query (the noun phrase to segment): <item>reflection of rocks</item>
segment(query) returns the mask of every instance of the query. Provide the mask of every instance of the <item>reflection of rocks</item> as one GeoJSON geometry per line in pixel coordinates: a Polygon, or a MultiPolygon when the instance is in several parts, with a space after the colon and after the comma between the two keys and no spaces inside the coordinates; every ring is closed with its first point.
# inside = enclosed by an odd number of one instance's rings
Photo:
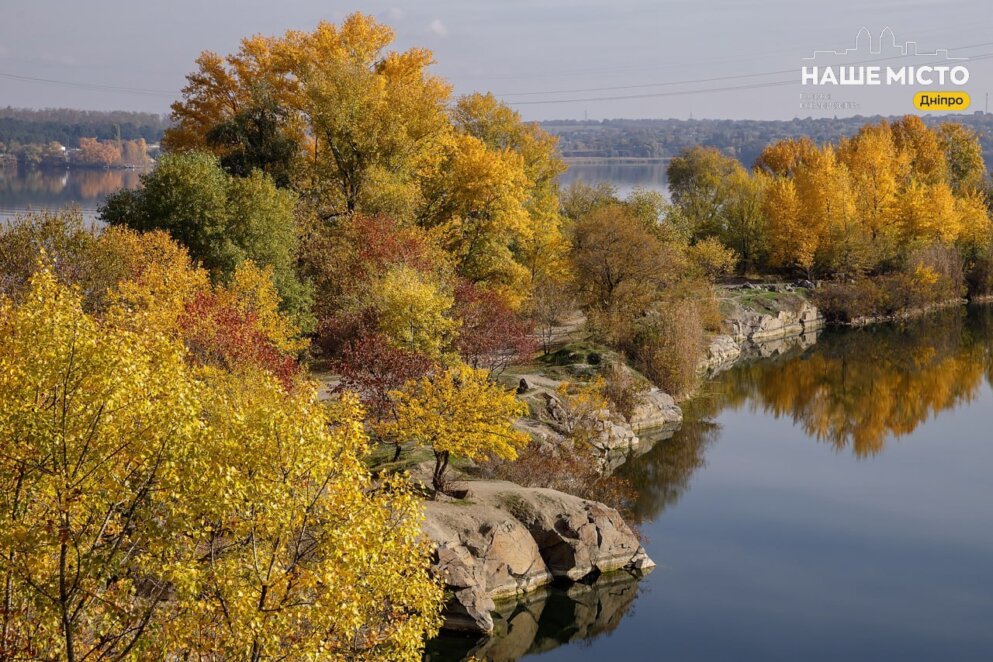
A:
{"type": "Polygon", "coordinates": [[[742,357],[747,359],[758,358],[771,358],[784,355],[796,351],[802,351],[814,345],[818,338],[818,331],[814,330],[799,334],[756,343],[746,344],[742,349],[742,357]]]}
{"type": "Polygon", "coordinates": [[[430,644],[425,657],[429,660],[479,659],[494,662],[511,662],[527,654],[547,651],[564,644],[589,639],[614,630],[627,612],[638,592],[637,578],[622,572],[603,576],[592,584],[577,583],[564,587],[546,587],[521,599],[498,602],[494,616],[495,625],[493,634],[479,639],[456,637],[442,637],[430,644]]]}
{"type": "Polygon", "coordinates": [[[774,299],[758,299],[746,305],[733,297],[724,301],[724,334],[712,337],[706,355],[700,364],[700,371],[711,378],[732,367],[741,360],[774,357],[796,350],[803,350],[816,342],[818,331],[824,326],[824,320],[816,307],[796,293],[778,291],[774,299]]]}
{"type": "Polygon", "coordinates": [[[492,630],[492,599],[521,594],[556,579],[578,581],[621,569],[642,572],[654,566],[631,531],[616,511],[602,504],[548,489],[521,487],[504,481],[474,481],[452,485],[452,489],[466,489],[465,499],[426,502],[424,531],[438,546],[434,570],[444,576],[451,597],[445,611],[447,629],[488,632],[492,630]]]}

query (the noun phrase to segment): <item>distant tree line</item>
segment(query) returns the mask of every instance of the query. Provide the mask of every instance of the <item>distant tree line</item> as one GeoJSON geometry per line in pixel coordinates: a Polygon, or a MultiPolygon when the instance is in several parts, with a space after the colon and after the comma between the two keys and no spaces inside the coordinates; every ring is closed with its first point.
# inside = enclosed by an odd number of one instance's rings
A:
{"type": "MultiPolygon", "coordinates": [[[[784,139],[806,137],[817,143],[836,143],[843,138],[854,136],[865,124],[893,118],[855,116],[843,118],[799,118],[783,121],[701,119],[697,120],[661,119],[634,120],[618,119],[595,121],[558,120],[542,122],[542,128],[559,137],[559,147],[563,157],[634,158],[671,158],[684,149],[694,146],[713,147],[737,159],[750,168],[768,144],[784,139]]],[[[923,118],[930,127],[942,121],[953,120],[971,128],[979,138],[983,156],[988,168],[993,162],[993,114],[972,114],[923,118]]]]}
{"type": "Polygon", "coordinates": [[[71,109],[19,109],[9,107],[0,109],[0,144],[35,144],[44,145],[54,141],[71,148],[79,147],[81,138],[95,138],[99,140],[121,139],[127,141],[143,140],[147,143],[158,143],[161,139],[169,121],[159,114],[118,111],[91,111],[71,109]]]}

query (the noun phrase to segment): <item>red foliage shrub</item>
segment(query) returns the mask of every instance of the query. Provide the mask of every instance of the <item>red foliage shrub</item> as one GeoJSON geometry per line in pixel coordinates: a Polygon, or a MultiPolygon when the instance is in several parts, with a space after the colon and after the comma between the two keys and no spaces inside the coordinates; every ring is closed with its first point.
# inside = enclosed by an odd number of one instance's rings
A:
{"type": "Polygon", "coordinates": [[[394,347],[380,334],[369,334],[350,340],[345,344],[340,356],[333,364],[333,369],[340,374],[341,380],[338,389],[355,391],[367,409],[368,416],[374,420],[382,420],[391,415],[393,404],[388,392],[399,388],[408,381],[422,377],[434,367],[432,359],[420,353],[394,347]]]}
{"type": "Polygon", "coordinates": [[[517,315],[497,293],[479,287],[467,281],[461,281],[455,289],[455,315],[462,323],[456,342],[456,348],[464,360],[475,368],[482,368],[499,373],[509,364],[526,358],[536,351],[537,341],[532,332],[531,324],[517,315]]]}
{"type": "Polygon", "coordinates": [[[179,321],[185,343],[192,358],[202,364],[216,365],[228,369],[247,366],[257,367],[268,371],[274,375],[288,388],[299,371],[299,366],[295,358],[276,348],[259,328],[256,315],[225,304],[215,294],[202,292],[187,304],[184,312],[179,321]]]}

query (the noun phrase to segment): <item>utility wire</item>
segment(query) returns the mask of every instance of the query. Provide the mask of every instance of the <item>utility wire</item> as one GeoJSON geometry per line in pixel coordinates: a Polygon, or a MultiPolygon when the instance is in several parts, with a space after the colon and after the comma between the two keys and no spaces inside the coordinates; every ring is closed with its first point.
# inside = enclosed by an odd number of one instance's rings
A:
{"type": "MultiPolygon", "coordinates": [[[[781,70],[706,78],[663,82],[603,87],[583,88],[530,92],[500,93],[495,95],[500,97],[527,96],[535,96],[547,94],[557,94],[608,91],[645,88],[724,81],[796,73],[796,68],[781,70]]],[[[843,66],[863,64],[905,58],[904,54],[886,57],[871,59],[847,63],[843,66]]],[[[987,46],[993,46],[993,41],[970,45],[948,50],[962,50],[987,46]]]]}
{"type": "MultiPolygon", "coordinates": [[[[754,89],[792,85],[799,84],[795,78],[790,80],[774,81],[736,86],[729,86],[701,89],[626,95],[618,95],[561,99],[547,99],[531,101],[505,101],[510,106],[557,104],[596,101],[610,101],[655,98],[754,89]]],[[[993,58],[993,53],[986,53],[975,56],[971,56],[968,61],[975,61],[993,58]]],[[[906,56],[894,56],[894,58],[885,58],[849,63],[845,66],[905,57],[906,56]]],[[[768,73],[762,74],[754,74],[741,76],[721,77],[721,79],[727,80],[773,74],[768,73]]],[[[796,73],[796,69],[789,69],[777,73],[796,73]]],[[[948,60],[938,60],[926,64],[940,64],[948,60]]],[[[619,89],[628,89],[623,85],[619,89]]],[[[701,80],[692,82],[705,82],[701,80]]],[[[678,84],[674,82],[669,84],[678,84]]]]}
{"type": "Polygon", "coordinates": [[[169,91],[91,83],[50,79],[0,72],[0,78],[23,81],[78,88],[120,92],[158,96],[167,96],[171,98],[177,97],[180,93],[173,91],[169,91]]]}

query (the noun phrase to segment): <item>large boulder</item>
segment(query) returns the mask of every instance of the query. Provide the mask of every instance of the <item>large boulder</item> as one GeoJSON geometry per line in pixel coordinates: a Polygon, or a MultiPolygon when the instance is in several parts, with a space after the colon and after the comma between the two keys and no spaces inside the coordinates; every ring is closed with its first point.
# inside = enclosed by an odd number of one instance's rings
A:
{"type": "Polygon", "coordinates": [[[672,396],[653,386],[644,396],[642,400],[634,409],[633,413],[628,419],[628,424],[635,433],[661,428],[676,428],[682,423],[683,417],[682,411],[672,396]]]}
{"type": "Polygon", "coordinates": [[[505,481],[465,481],[450,486],[464,495],[464,499],[426,502],[424,532],[437,546],[433,572],[444,579],[449,597],[445,610],[445,629],[490,632],[493,628],[493,600],[526,593],[557,579],[572,581],[584,580],[621,569],[638,574],[649,571],[654,565],[631,530],[615,510],[599,503],[545,488],[525,488],[505,481]]]}
{"type": "Polygon", "coordinates": [[[526,592],[549,582],[552,578],[529,531],[508,512],[487,505],[455,500],[426,502],[424,532],[437,545],[433,570],[435,575],[443,578],[449,597],[445,607],[446,629],[490,632],[492,625],[493,598],[504,598],[526,592]]]}

